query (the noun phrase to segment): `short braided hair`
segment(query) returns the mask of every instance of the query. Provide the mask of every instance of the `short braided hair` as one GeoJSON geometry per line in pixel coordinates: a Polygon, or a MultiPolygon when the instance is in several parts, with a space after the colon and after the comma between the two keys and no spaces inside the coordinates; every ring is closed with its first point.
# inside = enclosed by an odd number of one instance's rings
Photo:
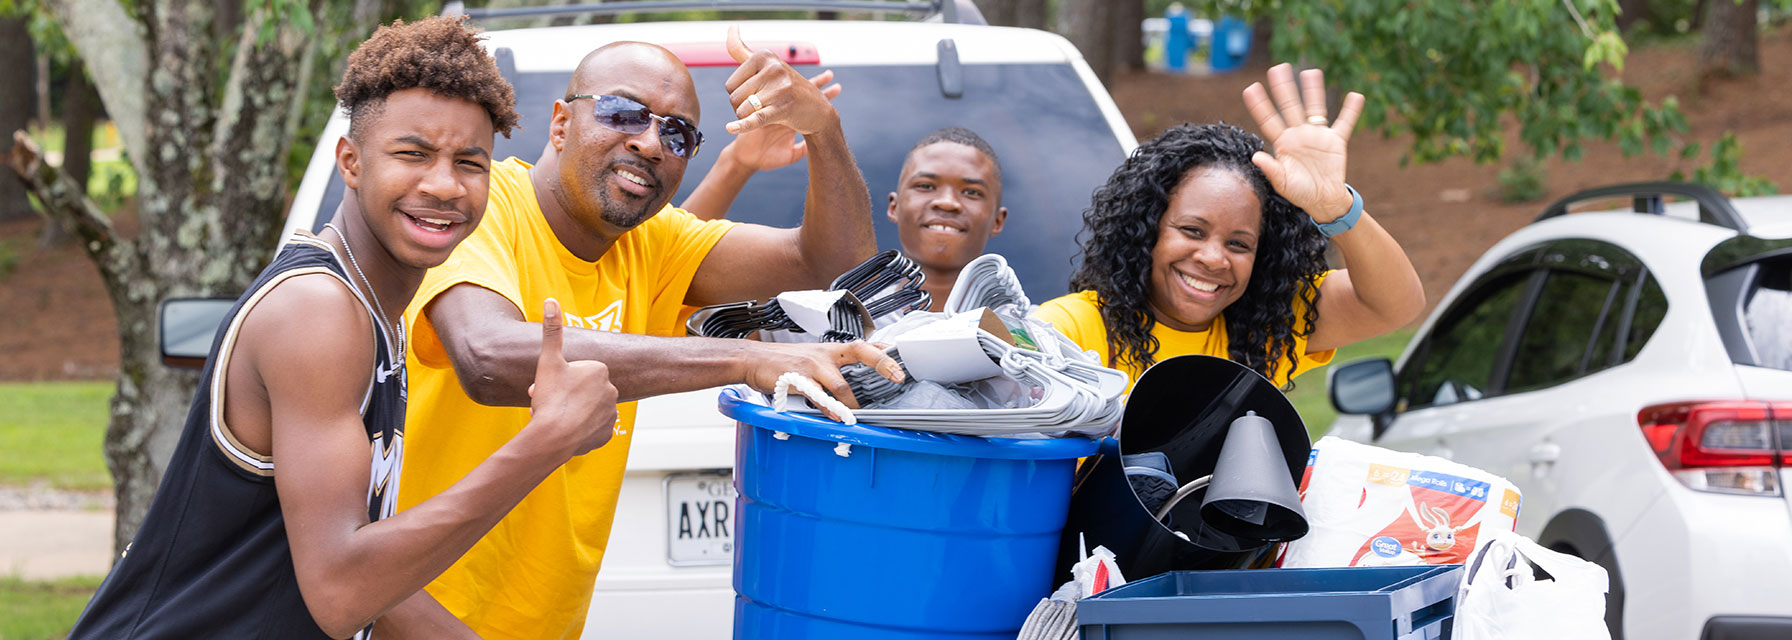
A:
{"type": "Polygon", "coordinates": [[[514,108],[515,98],[513,88],[501,75],[494,60],[482,47],[478,30],[465,24],[466,16],[437,16],[410,23],[398,20],[387,26],[382,26],[350,55],[340,84],[334,88],[335,95],[350,116],[350,137],[358,139],[368,121],[378,116],[387,97],[396,92],[413,88],[424,88],[444,97],[466,100],[484,108],[490,116],[494,129],[508,137],[520,118],[514,108]]]}
{"type": "Polygon", "coordinates": [[[942,142],[951,142],[971,147],[988,158],[994,170],[993,178],[998,189],[1002,180],[1002,171],[1000,161],[995,151],[987,141],[971,130],[956,126],[949,126],[934,131],[926,135],[910,149],[904,160],[904,168],[906,169],[914,154],[923,148],[942,142]]]}

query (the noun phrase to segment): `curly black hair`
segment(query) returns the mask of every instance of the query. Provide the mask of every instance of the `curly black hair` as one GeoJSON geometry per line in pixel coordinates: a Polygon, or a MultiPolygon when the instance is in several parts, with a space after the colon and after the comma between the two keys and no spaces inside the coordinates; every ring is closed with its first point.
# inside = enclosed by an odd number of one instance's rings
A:
{"type": "Polygon", "coordinates": [[[1072,291],[1096,291],[1107,334],[1109,361],[1145,369],[1155,362],[1159,343],[1151,333],[1157,319],[1149,303],[1149,276],[1160,220],[1168,207],[1171,193],[1198,167],[1226,168],[1244,176],[1262,203],[1262,222],[1253,271],[1241,297],[1224,310],[1229,358],[1273,380],[1285,363],[1291,373],[1301,355],[1294,350],[1296,331],[1309,336],[1317,316],[1318,288],[1315,282],[1325,269],[1326,240],[1304,212],[1274,192],[1263,173],[1250,159],[1264,144],[1254,135],[1227,124],[1192,125],[1184,123],[1139,146],[1094,194],[1091,205],[1084,213],[1080,266],[1069,282],[1072,291]],[[1291,303],[1297,297],[1305,303],[1305,312],[1297,325],[1291,303]]]}
{"type": "Polygon", "coordinates": [[[508,137],[520,118],[514,108],[515,100],[513,88],[502,76],[492,57],[482,47],[478,30],[465,24],[466,16],[437,16],[409,23],[400,20],[379,29],[351,53],[340,84],[334,88],[335,96],[350,116],[350,136],[359,141],[367,123],[379,115],[388,96],[404,89],[424,88],[445,97],[465,100],[482,106],[490,116],[495,130],[508,137]]]}

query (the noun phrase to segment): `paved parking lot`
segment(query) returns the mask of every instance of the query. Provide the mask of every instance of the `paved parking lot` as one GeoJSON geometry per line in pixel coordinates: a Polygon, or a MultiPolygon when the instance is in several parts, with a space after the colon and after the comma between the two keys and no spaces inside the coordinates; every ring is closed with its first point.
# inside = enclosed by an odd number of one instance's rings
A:
{"type": "Polygon", "coordinates": [[[109,509],[99,510],[0,510],[0,574],[17,576],[29,580],[38,580],[81,575],[103,575],[110,569],[113,523],[113,512],[109,509]]]}

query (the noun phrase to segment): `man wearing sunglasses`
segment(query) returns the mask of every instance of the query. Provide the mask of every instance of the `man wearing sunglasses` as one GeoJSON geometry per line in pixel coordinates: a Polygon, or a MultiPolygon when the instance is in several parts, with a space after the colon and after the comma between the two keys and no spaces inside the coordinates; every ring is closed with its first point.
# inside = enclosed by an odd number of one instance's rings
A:
{"type": "Polygon", "coordinates": [[[860,361],[899,379],[901,369],[891,358],[866,344],[780,344],[682,337],[676,322],[684,306],[767,298],[786,290],[820,288],[875,252],[868,189],[847,149],[837,114],[820,89],[769,52],[751,52],[731,28],[727,48],[741,66],[725,84],[736,113],[725,129],[737,134],[781,125],[806,137],[810,177],[804,223],[795,230],[704,220],[669,205],[691,157],[702,149],[696,88],[684,65],[663,47],[622,42],[597,49],[580,62],[548,125],[549,142],[535,166],[513,158],[494,165],[486,219],[443,266],[431,270],[407,314],[415,334],[410,367],[412,397],[407,424],[407,448],[416,461],[403,472],[400,510],[440,493],[524,427],[540,345],[540,300],[552,296],[564,305],[566,358],[606,362],[621,403],[614,435],[608,444],[559,468],[427,590],[484,638],[574,638],[580,633],[611,528],[633,430],[635,405],[643,397],[743,382],[768,392],[783,372],[800,371],[855,407],[838,367],[860,361]]]}

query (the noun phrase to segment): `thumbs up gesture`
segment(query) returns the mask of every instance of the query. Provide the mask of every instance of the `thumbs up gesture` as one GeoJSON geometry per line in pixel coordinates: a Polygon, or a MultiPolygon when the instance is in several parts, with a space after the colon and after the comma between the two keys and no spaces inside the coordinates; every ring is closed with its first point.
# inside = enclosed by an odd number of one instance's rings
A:
{"type": "Polygon", "coordinates": [[[612,437],[617,421],[616,390],[610,381],[607,366],[597,361],[568,362],[563,355],[563,322],[558,301],[549,297],[544,303],[542,326],[542,346],[534,382],[529,388],[531,420],[529,429],[546,429],[555,434],[552,440],[571,446],[570,457],[582,455],[605,445],[612,437]]]}
{"type": "Polygon", "coordinates": [[[783,125],[801,134],[811,134],[838,128],[838,115],[821,89],[772,52],[750,50],[742,40],[737,26],[730,26],[726,43],[727,51],[740,65],[724,84],[738,120],[724,125],[730,133],[741,134],[771,125],[783,125]]]}

